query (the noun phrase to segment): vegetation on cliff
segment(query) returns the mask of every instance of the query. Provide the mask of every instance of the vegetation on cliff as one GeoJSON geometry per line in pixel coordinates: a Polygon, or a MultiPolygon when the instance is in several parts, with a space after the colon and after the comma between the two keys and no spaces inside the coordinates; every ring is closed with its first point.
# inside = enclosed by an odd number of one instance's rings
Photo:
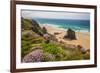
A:
{"type": "MultiPolygon", "coordinates": [[[[21,36],[21,56],[22,62],[38,62],[53,61],[59,61],[72,60],[76,60],[89,59],[90,55],[89,57],[89,53],[87,53],[87,52],[83,54],[80,50],[79,51],[77,47],[76,47],[73,49],[71,49],[69,45],[69,47],[65,47],[68,45],[61,42],[58,42],[54,36],[54,35],[49,34],[49,33],[46,29],[45,27],[41,28],[38,23],[39,22],[34,21],[36,20],[31,19],[27,19],[21,18],[21,30],[22,28],[21,33],[22,31],[21,36]],[[50,42],[48,43],[45,42],[44,34],[48,34],[50,37],[50,42]]],[[[67,38],[70,37],[71,39],[75,39],[76,37],[75,38],[75,34],[73,31],[71,35],[70,33],[69,35],[68,33],[67,38]],[[73,34],[74,37],[71,37],[72,34],[73,34]]]]}

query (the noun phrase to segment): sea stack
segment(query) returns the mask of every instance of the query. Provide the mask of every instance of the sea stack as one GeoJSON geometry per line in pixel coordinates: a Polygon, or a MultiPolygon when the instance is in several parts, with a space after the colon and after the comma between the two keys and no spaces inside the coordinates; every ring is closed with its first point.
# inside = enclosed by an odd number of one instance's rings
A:
{"type": "Polygon", "coordinates": [[[75,30],[74,32],[70,27],[67,31],[66,36],[65,34],[64,38],[72,40],[75,40],[76,38],[75,30]]]}

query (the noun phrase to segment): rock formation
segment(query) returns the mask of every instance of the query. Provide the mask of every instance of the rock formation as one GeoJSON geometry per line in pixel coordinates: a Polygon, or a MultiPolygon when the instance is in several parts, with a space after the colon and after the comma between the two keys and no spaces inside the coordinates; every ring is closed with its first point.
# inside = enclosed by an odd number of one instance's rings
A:
{"type": "Polygon", "coordinates": [[[75,30],[74,32],[73,30],[69,28],[67,31],[66,36],[65,34],[64,38],[72,40],[75,40],[76,38],[75,30]]]}
{"type": "Polygon", "coordinates": [[[38,21],[36,21],[32,19],[27,19],[21,18],[21,24],[22,22],[21,27],[23,30],[31,30],[41,36],[43,35],[43,30],[42,29],[37,22],[38,21]]]}
{"type": "Polygon", "coordinates": [[[45,35],[47,33],[47,29],[44,27],[43,26],[42,30],[45,35]]]}

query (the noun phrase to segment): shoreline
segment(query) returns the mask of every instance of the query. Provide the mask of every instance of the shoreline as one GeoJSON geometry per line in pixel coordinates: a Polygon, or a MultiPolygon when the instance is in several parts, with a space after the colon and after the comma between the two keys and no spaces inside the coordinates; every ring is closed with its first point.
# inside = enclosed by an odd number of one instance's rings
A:
{"type": "MultiPolygon", "coordinates": [[[[57,29],[58,30],[62,30],[60,31],[64,30],[62,31],[67,31],[68,28],[65,29],[55,25],[51,24],[52,25],[48,24],[40,24],[41,28],[42,27],[44,26],[45,28],[45,26],[57,29]]],[[[79,32],[83,34],[89,34],[91,33],[86,30],[74,30],[75,32],[79,32]]]]}
{"type": "Polygon", "coordinates": [[[62,41],[66,43],[67,44],[77,45],[75,46],[79,45],[83,46],[86,50],[90,49],[90,33],[88,32],[82,32],[84,33],[80,32],[75,32],[76,34],[76,38],[78,39],[74,40],[70,40],[66,39],[63,38],[66,33],[67,30],[59,29],[59,28],[47,25],[44,26],[40,25],[41,27],[45,27],[47,29],[48,33],[53,34],[51,35],[55,35],[55,37],[56,37],[58,41],[62,41]],[[56,35],[54,33],[60,33],[56,35]]]}

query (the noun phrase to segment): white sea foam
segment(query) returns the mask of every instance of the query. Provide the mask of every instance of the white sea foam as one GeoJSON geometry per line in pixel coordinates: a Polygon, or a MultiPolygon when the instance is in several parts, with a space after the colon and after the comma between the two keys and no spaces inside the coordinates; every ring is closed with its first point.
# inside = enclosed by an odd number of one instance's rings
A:
{"type": "Polygon", "coordinates": [[[41,25],[45,26],[47,25],[48,26],[59,28],[59,26],[54,24],[50,24],[46,23],[41,25]]]}
{"type": "MultiPolygon", "coordinates": [[[[66,29],[62,27],[59,27],[59,25],[46,23],[45,24],[41,24],[39,25],[46,26],[55,27],[55,28],[60,30],[67,31],[68,29],[67,27],[66,29]]],[[[73,29],[75,32],[88,33],[89,31],[85,29],[80,29],[82,28],[78,29],[80,30],[76,29],[77,30],[73,29]]],[[[70,28],[71,28],[71,27],[70,26],[70,28]]]]}

